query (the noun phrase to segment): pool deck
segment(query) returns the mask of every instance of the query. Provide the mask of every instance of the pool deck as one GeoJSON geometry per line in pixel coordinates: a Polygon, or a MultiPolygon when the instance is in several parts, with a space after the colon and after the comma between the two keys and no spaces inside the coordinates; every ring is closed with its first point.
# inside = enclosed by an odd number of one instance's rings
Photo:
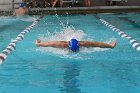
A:
{"type": "MultiPolygon", "coordinates": [[[[58,13],[56,14],[68,14],[66,13],[71,14],[90,14],[95,13],[93,14],[100,13],[129,13],[136,12],[140,13],[140,6],[97,6],[95,7],[69,7],[53,8],[34,8],[28,9],[28,13],[26,14],[31,15],[43,15],[54,14],[58,13]]],[[[0,9],[0,15],[12,15],[13,11],[13,9],[0,9]]]]}

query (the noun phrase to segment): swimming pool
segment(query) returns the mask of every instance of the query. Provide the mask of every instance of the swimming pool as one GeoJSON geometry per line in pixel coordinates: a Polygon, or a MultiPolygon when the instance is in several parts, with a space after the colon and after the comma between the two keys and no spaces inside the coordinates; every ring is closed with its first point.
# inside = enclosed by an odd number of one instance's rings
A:
{"type": "Polygon", "coordinates": [[[21,17],[13,17],[7,16],[9,17],[1,16],[0,19],[0,53],[3,49],[4,51],[4,49],[11,41],[11,40],[16,38],[19,33],[23,30],[35,20],[35,18],[31,18],[27,16],[21,17]]]}
{"type": "MultiPolygon", "coordinates": [[[[20,42],[16,45],[16,49],[11,53],[0,67],[0,91],[3,93],[7,93],[11,92],[18,93],[76,93],[122,93],[139,93],[140,89],[140,80],[139,82],[140,74],[140,53],[133,48],[132,47],[127,40],[119,37],[118,34],[112,31],[107,27],[102,24],[99,20],[92,15],[48,15],[43,17],[39,23],[31,30],[31,32],[26,34],[24,40],[20,42]],[[37,48],[35,45],[35,40],[38,38],[44,41],[49,40],[47,41],[60,40],[69,40],[73,37],[75,37],[79,40],[87,40],[105,42],[109,43],[115,40],[117,41],[117,46],[113,49],[89,48],[80,48],[80,52],[76,53],[71,53],[66,49],[59,49],[47,47],[48,48],[37,48]]],[[[140,34],[139,29],[135,27],[128,21],[124,21],[122,17],[126,17],[134,21],[140,26],[139,14],[109,14],[111,15],[105,14],[98,14],[98,16],[104,19],[117,27],[121,29],[131,36],[136,39],[140,42],[140,37],[137,35],[140,34]],[[135,15],[135,19],[131,18],[135,15]]],[[[27,26],[32,23],[27,21],[27,26]]],[[[9,34],[11,32],[6,30],[9,34]]],[[[19,34],[17,33],[13,38],[19,34]]],[[[26,23],[20,23],[25,25],[26,23]]],[[[17,31],[17,28],[13,29],[17,31]]],[[[18,30],[20,34],[21,30],[18,30]]],[[[5,34],[4,38],[7,36],[5,34]]]]}

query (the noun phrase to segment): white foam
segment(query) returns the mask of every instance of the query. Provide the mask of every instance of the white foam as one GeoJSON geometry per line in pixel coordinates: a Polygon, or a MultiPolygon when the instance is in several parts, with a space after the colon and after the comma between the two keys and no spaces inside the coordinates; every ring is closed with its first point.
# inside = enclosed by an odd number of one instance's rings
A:
{"type": "Polygon", "coordinates": [[[20,17],[17,17],[17,19],[28,22],[32,22],[38,19],[37,17],[33,17],[27,16],[24,17],[24,16],[20,17]]]}
{"type": "Polygon", "coordinates": [[[93,48],[87,48],[83,47],[79,49],[79,52],[74,52],[74,53],[69,51],[69,49],[68,48],[62,49],[58,48],[46,47],[40,47],[36,48],[36,51],[40,52],[40,53],[44,54],[48,53],[46,54],[54,54],[55,56],[59,56],[60,58],[64,58],[77,59],[84,60],[91,59],[91,57],[87,55],[92,53],[95,52],[100,52],[105,51],[110,49],[106,48],[97,48],[99,47],[93,48]]]}
{"type": "Polygon", "coordinates": [[[5,21],[13,20],[11,21],[18,20],[14,18],[13,18],[10,16],[2,16],[1,15],[0,20],[5,21]]]}
{"type": "Polygon", "coordinates": [[[38,17],[32,16],[33,17],[29,16],[18,16],[14,17],[8,16],[2,16],[1,15],[0,20],[5,20],[2,22],[7,22],[11,21],[11,22],[20,20],[28,22],[32,22],[38,19],[38,17]]]}
{"type": "Polygon", "coordinates": [[[68,41],[73,38],[76,38],[78,40],[83,40],[86,35],[82,30],[77,30],[73,27],[71,26],[67,26],[69,27],[66,27],[62,29],[61,30],[60,32],[50,33],[48,30],[47,35],[41,35],[37,38],[39,38],[44,41],[68,41]],[[48,37],[45,37],[46,36],[48,37]]]}

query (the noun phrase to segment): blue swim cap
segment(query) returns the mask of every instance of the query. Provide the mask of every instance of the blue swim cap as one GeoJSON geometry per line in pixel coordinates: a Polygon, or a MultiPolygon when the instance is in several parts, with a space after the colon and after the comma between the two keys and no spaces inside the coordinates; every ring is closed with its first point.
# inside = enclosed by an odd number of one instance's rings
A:
{"type": "Polygon", "coordinates": [[[76,52],[79,48],[79,44],[77,40],[75,39],[71,39],[68,44],[69,49],[73,51],[74,52],[76,52]]]}
{"type": "Polygon", "coordinates": [[[19,4],[19,7],[25,7],[25,3],[23,2],[19,4]]]}

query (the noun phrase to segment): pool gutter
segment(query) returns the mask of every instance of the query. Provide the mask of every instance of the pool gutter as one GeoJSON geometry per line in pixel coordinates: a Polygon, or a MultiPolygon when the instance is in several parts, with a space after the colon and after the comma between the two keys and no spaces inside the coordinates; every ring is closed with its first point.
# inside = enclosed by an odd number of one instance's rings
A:
{"type": "MultiPolygon", "coordinates": [[[[99,13],[129,13],[136,12],[140,13],[140,6],[97,6],[95,7],[69,7],[53,8],[32,8],[28,9],[28,13],[26,14],[31,15],[43,15],[54,14],[58,13],[56,14],[67,14],[65,13],[72,14],[84,14],[99,13]]],[[[12,15],[13,11],[13,9],[0,9],[0,15],[12,15]]]]}

